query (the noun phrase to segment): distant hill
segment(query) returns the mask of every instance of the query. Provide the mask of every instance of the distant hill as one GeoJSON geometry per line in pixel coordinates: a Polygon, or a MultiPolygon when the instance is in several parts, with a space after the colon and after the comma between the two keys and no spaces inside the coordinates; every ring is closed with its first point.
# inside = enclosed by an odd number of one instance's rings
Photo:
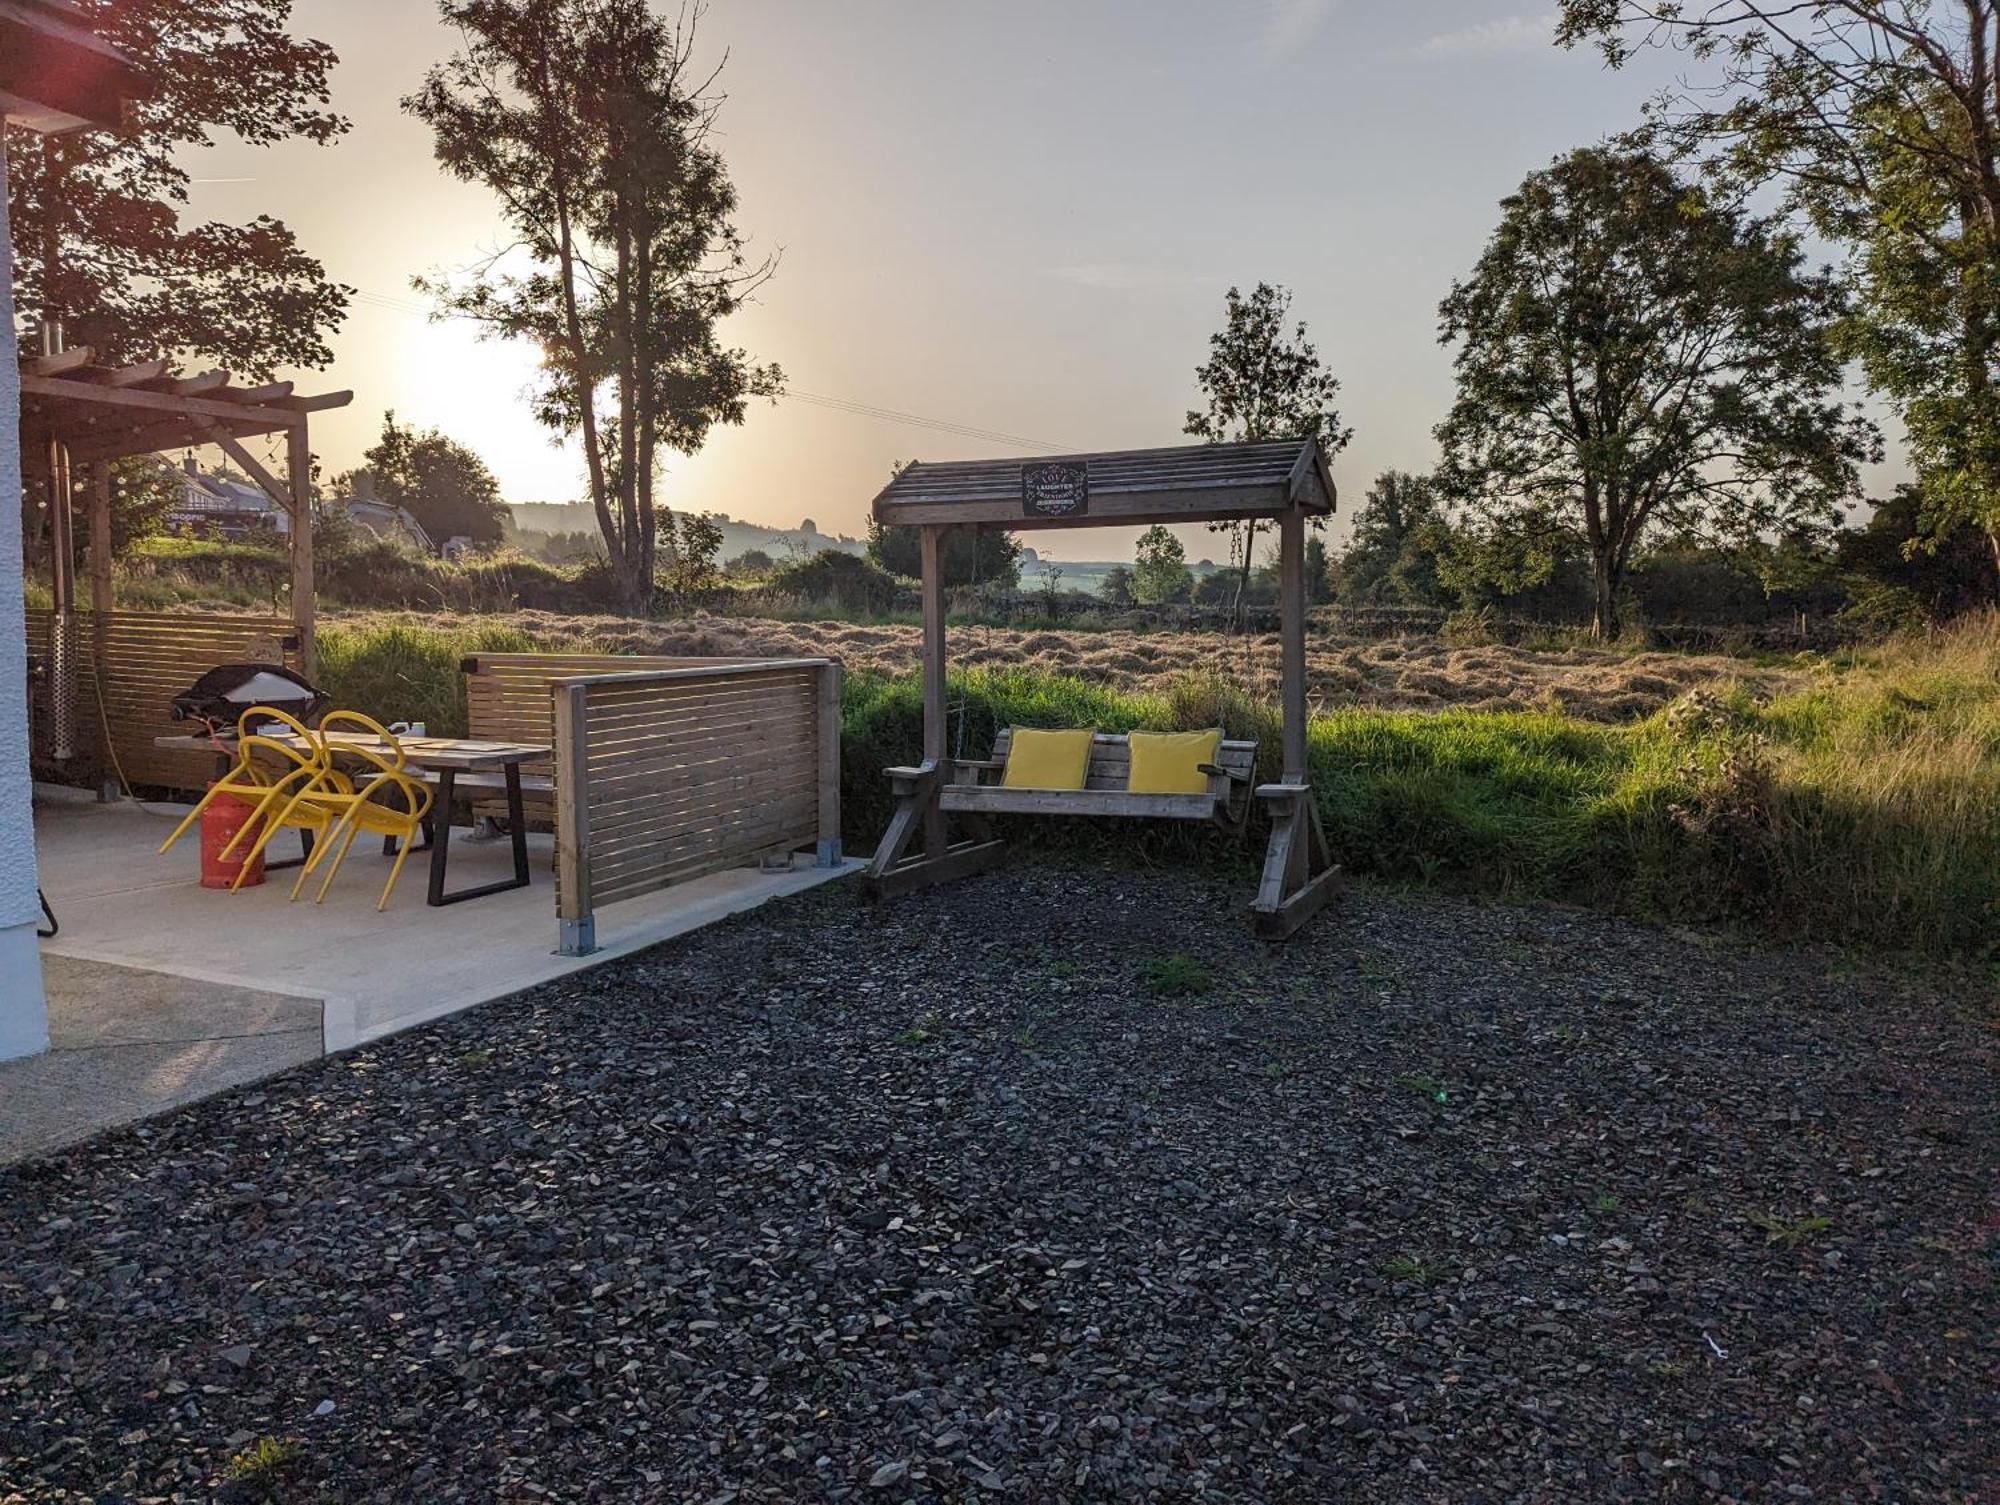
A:
{"type": "MultiPolygon", "coordinates": [[[[807,556],[828,550],[860,555],[865,549],[865,541],[841,535],[820,534],[810,518],[796,528],[780,529],[719,517],[723,540],[720,562],[727,563],[755,548],[782,562],[792,553],[803,551],[807,556]]],[[[594,511],[585,504],[522,503],[509,505],[516,530],[522,534],[597,533],[594,511]]]]}

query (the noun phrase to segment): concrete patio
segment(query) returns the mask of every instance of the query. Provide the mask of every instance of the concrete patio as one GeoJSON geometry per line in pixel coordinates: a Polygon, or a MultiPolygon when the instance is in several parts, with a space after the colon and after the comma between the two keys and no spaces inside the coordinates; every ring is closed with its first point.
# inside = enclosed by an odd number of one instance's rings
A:
{"type": "MultiPolygon", "coordinates": [[[[324,905],[287,901],[293,873],[274,872],[263,885],[233,893],[200,888],[193,832],[165,856],[155,851],[186,807],[127,801],[101,805],[82,792],[43,786],[36,790],[35,828],[40,880],[61,929],[40,945],[48,982],[54,1050],[0,1067],[0,1161],[30,1153],[382,1036],[644,948],[860,868],[858,861],[823,869],[801,856],[790,871],[729,870],[610,906],[597,917],[598,950],[586,958],[557,955],[551,837],[531,836],[532,886],[441,908],[426,906],[422,864],[408,863],[387,912],[374,909],[387,864],[357,847],[324,905]]],[[[452,889],[504,878],[512,864],[508,842],[471,840],[460,830],[451,842],[452,889]]]]}

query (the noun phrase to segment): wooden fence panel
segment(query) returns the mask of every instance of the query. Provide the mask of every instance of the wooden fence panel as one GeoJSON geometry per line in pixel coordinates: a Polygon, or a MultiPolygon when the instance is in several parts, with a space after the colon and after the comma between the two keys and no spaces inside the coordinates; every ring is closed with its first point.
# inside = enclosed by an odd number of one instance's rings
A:
{"type": "Polygon", "coordinates": [[[564,950],[590,950],[596,906],[810,845],[824,866],[838,863],[838,765],[839,665],[825,660],[736,661],[700,666],[561,679],[553,687],[551,737],[556,753],[559,912],[564,950]]]}
{"type": "MultiPolygon", "coordinates": [[[[292,669],[300,668],[298,628],[289,618],[244,615],[115,611],[101,620],[89,611],[74,615],[77,721],[87,749],[95,755],[106,773],[121,771],[128,784],[201,790],[213,775],[213,759],[205,754],[161,750],[152,744],[156,736],[190,731],[189,725],[171,721],[167,704],[204,672],[226,662],[279,660],[292,669]]],[[[40,610],[27,613],[30,652],[48,643],[51,613],[40,610]]]]}

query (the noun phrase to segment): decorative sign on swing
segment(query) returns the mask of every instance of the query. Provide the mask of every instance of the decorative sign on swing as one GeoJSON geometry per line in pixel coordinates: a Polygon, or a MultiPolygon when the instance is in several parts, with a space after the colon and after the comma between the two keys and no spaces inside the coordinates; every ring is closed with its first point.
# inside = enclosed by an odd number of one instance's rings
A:
{"type": "Polygon", "coordinates": [[[1089,479],[1087,464],[1072,462],[1045,462],[1021,466],[1021,475],[1024,516],[1061,518],[1085,515],[1088,511],[1089,479]]]}

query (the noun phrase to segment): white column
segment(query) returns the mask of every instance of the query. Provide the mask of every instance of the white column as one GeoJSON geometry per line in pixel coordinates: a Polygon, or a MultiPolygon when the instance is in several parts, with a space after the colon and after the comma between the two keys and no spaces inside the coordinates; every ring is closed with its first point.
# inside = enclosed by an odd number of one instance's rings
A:
{"type": "Polygon", "coordinates": [[[20,450],[20,400],[12,286],[12,254],[8,220],[4,131],[0,131],[0,1061],[48,1049],[47,1011],[35,932],[39,917],[34,842],[27,708],[20,450]]]}

